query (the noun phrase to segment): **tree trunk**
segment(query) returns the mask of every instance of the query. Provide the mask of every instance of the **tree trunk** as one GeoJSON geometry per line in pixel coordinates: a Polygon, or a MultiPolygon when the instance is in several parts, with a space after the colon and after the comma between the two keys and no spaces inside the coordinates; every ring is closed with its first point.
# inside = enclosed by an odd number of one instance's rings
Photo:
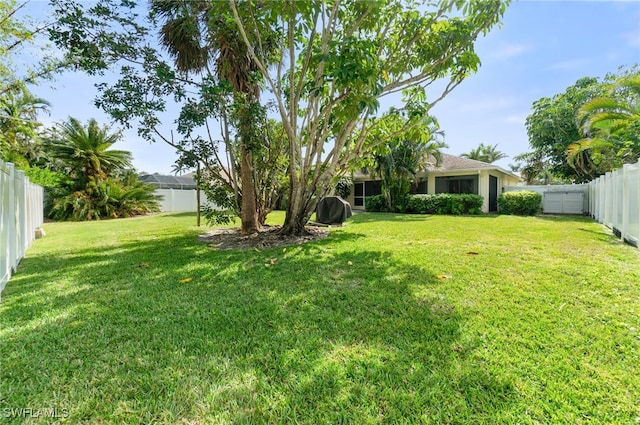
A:
{"type": "Polygon", "coordinates": [[[241,216],[241,235],[247,235],[257,233],[260,227],[257,208],[256,197],[252,166],[252,156],[251,152],[244,143],[241,146],[241,165],[240,169],[241,177],[242,199],[241,216]]]}
{"type": "Polygon", "coordinates": [[[300,236],[308,234],[307,230],[304,228],[309,220],[311,214],[307,214],[303,211],[292,211],[291,208],[291,203],[287,211],[285,222],[279,234],[285,235],[300,236]]]}
{"type": "Polygon", "coordinates": [[[318,189],[324,185],[316,183],[315,196],[306,189],[309,187],[303,186],[303,182],[295,181],[290,190],[290,200],[284,224],[280,232],[281,234],[286,235],[302,236],[308,234],[305,227],[315,210],[318,203],[326,194],[326,190],[322,190],[318,189]]]}

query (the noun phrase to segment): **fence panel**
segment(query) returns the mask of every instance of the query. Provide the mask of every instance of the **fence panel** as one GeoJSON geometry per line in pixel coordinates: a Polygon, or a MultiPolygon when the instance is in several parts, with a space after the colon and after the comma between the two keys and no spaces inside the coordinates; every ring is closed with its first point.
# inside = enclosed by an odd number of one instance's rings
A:
{"type": "Polygon", "coordinates": [[[18,264],[35,238],[35,230],[43,224],[43,188],[30,182],[23,172],[15,169],[13,164],[0,161],[0,298],[4,288],[12,273],[17,268],[18,264]]]}
{"type": "MultiPolygon", "coordinates": [[[[581,214],[587,214],[590,210],[590,202],[592,202],[590,194],[590,188],[588,184],[569,184],[567,185],[538,185],[516,186],[508,186],[504,188],[504,192],[525,190],[537,192],[544,196],[547,194],[552,197],[558,197],[557,193],[574,194],[578,192],[583,192],[582,205],[570,209],[571,211],[564,213],[581,214]]],[[[575,202],[574,195],[562,197],[562,203],[569,201],[570,202],[575,202]]],[[[548,211],[543,208],[543,212],[548,213],[561,213],[563,209],[558,210],[552,209],[548,211]]],[[[561,202],[559,198],[557,202],[561,202]]],[[[545,206],[543,202],[543,207],[545,206]]]]}
{"type": "MultiPolygon", "coordinates": [[[[156,189],[154,194],[162,196],[162,200],[160,202],[161,212],[193,212],[197,211],[197,207],[196,190],[190,189],[156,189]]],[[[206,205],[204,204],[215,205],[205,197],[204,192],[201,192],[201,204],[206,205]]]]}
{"type": "Polygon", "coordinates": [[[635,164],[627,164],[622,168],[601,176],[589,183],[589,191],[593,198],[590,202],[590,215],[599,222],[612,229],[615,235],[640,248],[640,161],[635,164]]]}

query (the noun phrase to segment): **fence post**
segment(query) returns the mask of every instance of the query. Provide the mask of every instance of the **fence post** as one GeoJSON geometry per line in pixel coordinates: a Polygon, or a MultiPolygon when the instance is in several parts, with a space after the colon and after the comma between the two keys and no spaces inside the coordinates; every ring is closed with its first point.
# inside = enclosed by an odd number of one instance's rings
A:
{"type": "Polygon", "coordinates": [[[637,182],[636,187],[636,194],[637,206],[636,204],[637,223],[639,223],[638,232],[635,236],[637,243],[637,248],[640,248],[640,159],[636,165],[637,182]]]}
{"type": "Polygon", "coordinates": [[[628,239],[627,236],[629,229],[629,215],[630,211],[629,196],[629,186],[628,182],[629,174],[629,170],[630,164],[624,164],[622,170],[622,182],[623,186],[622,191],[623,196],[622,203],[622,227],[621,231],[623,240],[628,239]]]}

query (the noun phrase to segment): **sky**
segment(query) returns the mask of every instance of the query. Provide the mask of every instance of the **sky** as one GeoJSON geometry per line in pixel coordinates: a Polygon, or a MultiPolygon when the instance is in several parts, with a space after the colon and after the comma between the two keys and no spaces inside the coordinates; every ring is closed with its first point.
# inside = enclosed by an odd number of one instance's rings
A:
{"type": "MultiPolygon", "coordinates": [[[[478,40],[476,49],[482,64],[477,73],[468,78],[430,111],[438,120],[445,134],[444,141],[449,147],[442,152],[457,155],[468,152],[482,143],[493,145],[509,156],[495,164],[507,169],[514,162],[513,157],[530,149],[524,120],[532,111],[532,105],[536,100],[563,92],[582,77],[603,77],[609,73],[616,73],[619,68],[640,64],[640,1],[530,1],[513,1],[507,9],[500,26],[478,40]]],[[[92,104],[97,92],[94,85],[105,80],[78,73],[65,73],[53,83],[32,87],[32,93],[51,102],[51,115],[39,117],[46,124],[63,121],[71,116],[86,121],[92,117],[104,124],[111,124],[110,118],[92,104]]],[[[160,141],[151,144],[139,137],[135,129],[125,131],[123,139],[113,147],[133,153],[133,164],[139,172],[171,174],[176,156],[174,149],[160,141]]],[[[47,2],[35,0],[29,3],[27,13],[41,16],[47,6],[47,2]]]]}

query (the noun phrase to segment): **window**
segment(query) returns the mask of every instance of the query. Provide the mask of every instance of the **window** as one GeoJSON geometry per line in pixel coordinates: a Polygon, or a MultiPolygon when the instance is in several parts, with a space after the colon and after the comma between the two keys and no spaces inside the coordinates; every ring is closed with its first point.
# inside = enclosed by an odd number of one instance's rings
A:
{"type": "Polygon", "coordinates": [[[466,176],[436,177],[436,193],[472,194],[478,194],[478,178],[476,175],[466,176]]]}

